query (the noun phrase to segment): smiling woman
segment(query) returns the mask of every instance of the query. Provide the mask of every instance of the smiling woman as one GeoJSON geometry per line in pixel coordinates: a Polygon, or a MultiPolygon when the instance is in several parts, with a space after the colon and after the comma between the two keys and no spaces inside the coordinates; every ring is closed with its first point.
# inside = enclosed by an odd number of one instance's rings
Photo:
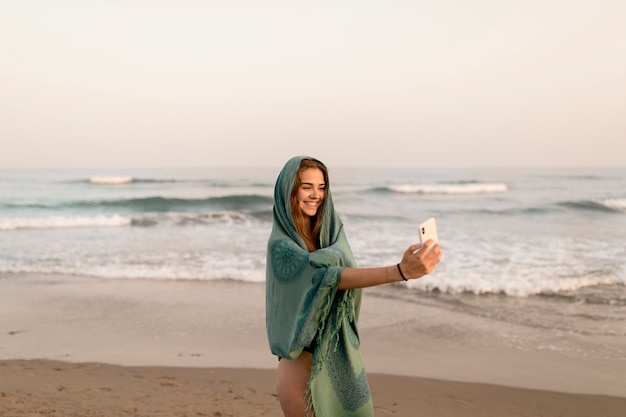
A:
{"type": "Polygon", "coordinates": [[[372,399],[359,348],[360,340],[357,325],[361,302],[361,288],[422,277],[434,269],[441,257],[439,245],[430,240],[423,245],[410,245],[397,265],[385,267],[358,268],[347,239],[341,220],[335,211],[330,191],[328,171],[325,165],[317,159],[299,156],[289,160],[279,175],[275,186],[272,230],[268,243],[266,282],[266,322],[270,351],[280,359],[277,371],[277,394],[286,417],[369,417],[374,415],[372,399]]]}

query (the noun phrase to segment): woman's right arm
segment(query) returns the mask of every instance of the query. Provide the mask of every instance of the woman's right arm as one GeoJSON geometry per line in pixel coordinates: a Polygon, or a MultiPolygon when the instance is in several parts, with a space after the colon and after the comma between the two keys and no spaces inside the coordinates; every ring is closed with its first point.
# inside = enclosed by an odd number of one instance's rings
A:
{"type": "MultiPolygon", "coordinates": [[[[407,279],[417,279],[431,272],[439,262],[441,258],[441,250],[439,244],[429,240],[422,247],[418,244],[410,246],[405,252],[399,265],[403,275],[407,279]]],[[[338,289],[342,290],[354,288],[362,288],[402,281],[403,278],[396,264],[391,266],[367,268],[345,268],[342,273],[338,289]]]]}

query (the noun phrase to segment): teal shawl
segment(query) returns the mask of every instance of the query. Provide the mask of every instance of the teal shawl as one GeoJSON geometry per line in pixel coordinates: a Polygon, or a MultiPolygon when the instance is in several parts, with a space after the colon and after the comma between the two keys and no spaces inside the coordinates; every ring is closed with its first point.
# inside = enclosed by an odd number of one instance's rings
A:
{"type": "Polygon", "coordinates": [[[303,240],[296,231],[290,208],[290,195],[296,175],[303,157],[295,157],[288,161],[278,176],[275,187],[272,231],[268,241],[266,280],[266,325],[271,352],[281,358],[296,359],[305,348],[313,347],[313,361],[311,375],[304,397],[308,399],[306,416],[314,412],[316,417],[369,417],[374,415],[370,391],[359,350],[360,342],[357,326],[361,300],[361,289],[337,290],[343,268],[356,266],[342,223],[333,206],[329,184],[327,184],[324,206],[320,209],[323,220],[320,232],[320,249],[309,253],[303,240]]]}

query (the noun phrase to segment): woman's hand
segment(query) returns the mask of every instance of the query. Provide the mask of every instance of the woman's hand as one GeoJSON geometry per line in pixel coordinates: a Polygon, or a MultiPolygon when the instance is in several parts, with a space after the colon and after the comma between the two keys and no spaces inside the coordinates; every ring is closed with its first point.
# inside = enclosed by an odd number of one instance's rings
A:
{"type": "Polygon", "coordinates": [[[406,250],[400,263],[400,267],[404,276],[408,279],[414,279],[422,277],[432,271],[439,262],[441,258],[441,250],[439,244],[434,242],[433,240],[428,240],[422,245],[418,244],[412,245],[406,250]]]}

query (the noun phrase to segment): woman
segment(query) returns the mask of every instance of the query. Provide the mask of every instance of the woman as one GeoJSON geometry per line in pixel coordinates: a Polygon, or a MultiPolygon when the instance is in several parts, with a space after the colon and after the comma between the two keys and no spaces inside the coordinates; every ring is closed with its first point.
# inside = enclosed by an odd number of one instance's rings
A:
{"type": "Polygon", "coordinates": [[[357,323],[361,300],[361,288],[421,277],[433,270],[441,256],[440,247],[429,240],[423,247],[412,245],[404,252],[401,262],[392,266],[373,268],[357,268],[340,219],[334,209],[329,186],[328,171],[324,164],[314,158],[298,156],[289,160],[278,176],[275,187],[272,231],[268,241],[266,288],[266,325],[271,352],[279,358],[277,373],[277,393],[285,417],[315,417],[374,416],[371,395],[359,351],[359,338],[357,323]]]}

